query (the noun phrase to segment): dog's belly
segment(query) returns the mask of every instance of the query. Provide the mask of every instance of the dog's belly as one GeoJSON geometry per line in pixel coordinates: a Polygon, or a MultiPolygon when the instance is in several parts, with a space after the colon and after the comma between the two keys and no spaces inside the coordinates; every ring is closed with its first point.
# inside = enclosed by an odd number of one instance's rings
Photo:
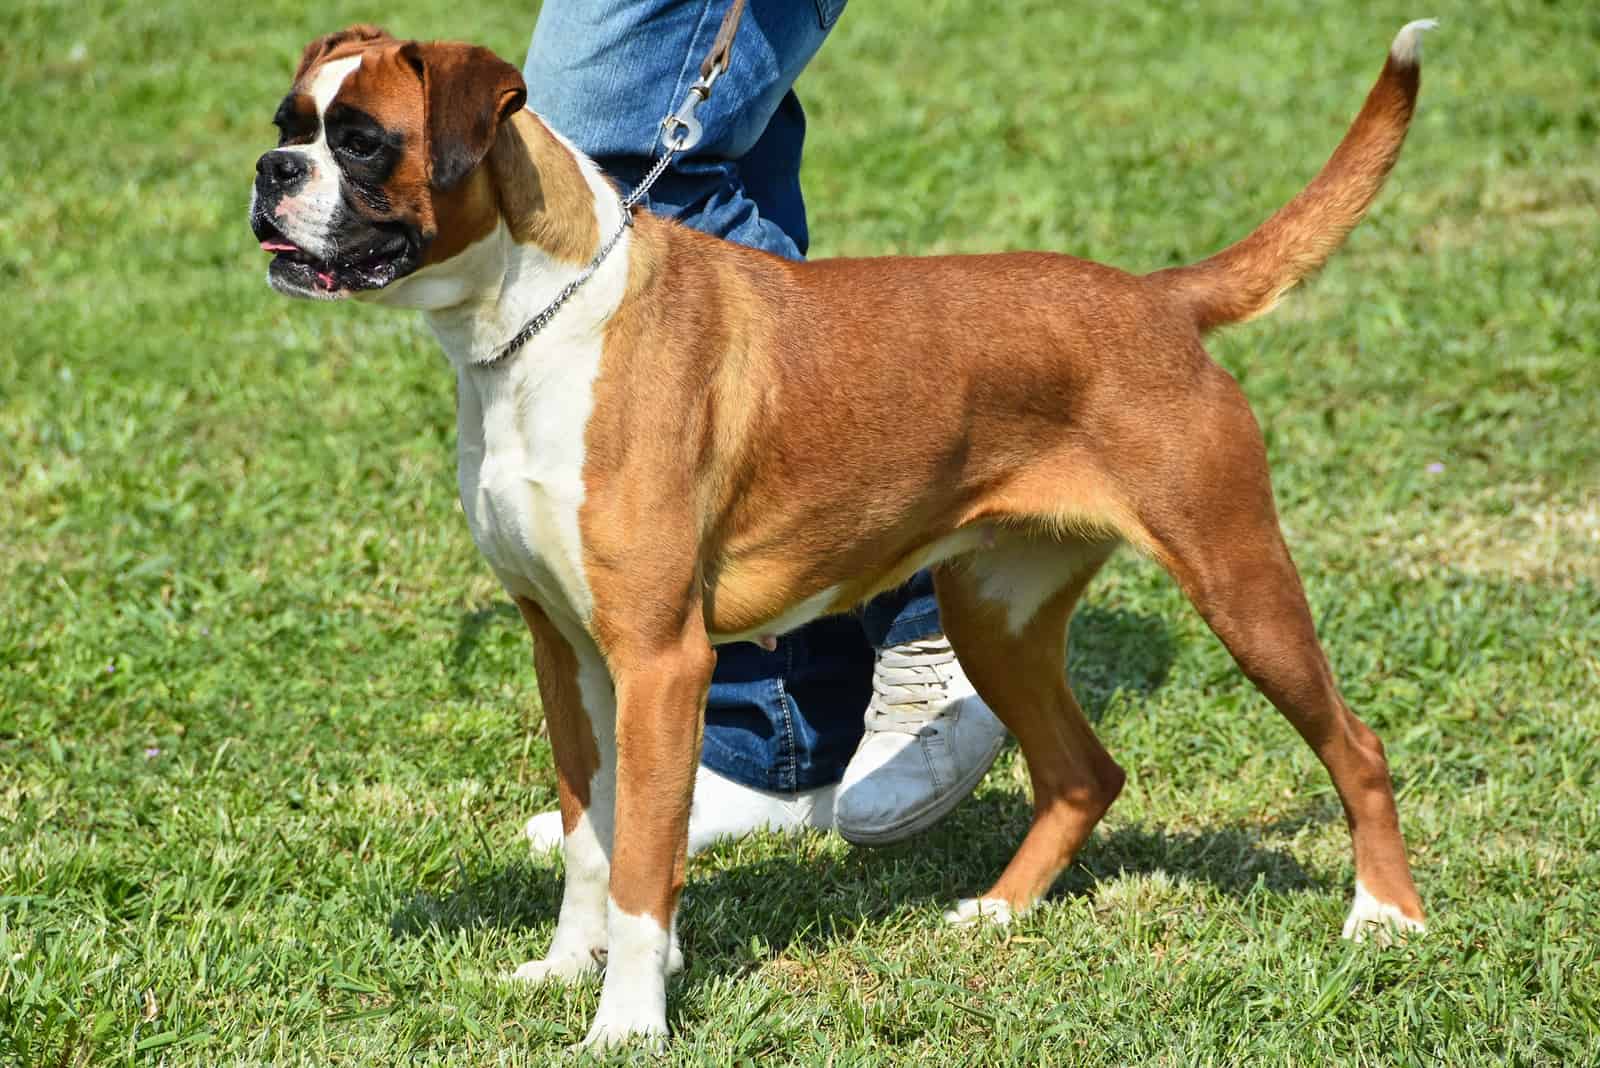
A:
{"type": "Polygon", "coordinates": [[[829,586],[800,600],[770,618],[751,620],[748,614],[725,613],[723,618],[714,618],[708,621],[708,627],[713,628],[709,638],[713,645],[744,641],[761,642],[793,630],[830,611],[838,611],[834,606],[841,592],[839,586],[829,586]],[[719,622],[741,629],[726,632],[714,629],[719,622]]]}
{"type": "Polygon", "coordinates": [[[904,584],[919,570],[996,543],[996,531],[992,525],[983,521],[949,532],[909,551],[883,554],[866,553],[856,562],[848,552],[837,553],[838,573],[825,575],[820,586],[814,575],[807,579],[794,571],[796,561],[752,559],[724,571],[708,599],[708,625],[714,645],[737,641],[759,641],[789,632],[820,616],[848,611],[877,594],[904,584]]]}

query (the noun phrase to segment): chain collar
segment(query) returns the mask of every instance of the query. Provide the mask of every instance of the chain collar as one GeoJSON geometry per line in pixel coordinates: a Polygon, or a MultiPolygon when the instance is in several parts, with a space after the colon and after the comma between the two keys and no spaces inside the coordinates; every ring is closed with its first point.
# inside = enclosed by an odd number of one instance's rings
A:
{"type": "Polygon", "coordinates": [[[596,273],[632,222],[631,207],[623,206],[621,223],[600,248],[582,272],[563,287],[545,308],[525,323],[512,338],[497,349],[493,355],[475,364],[479,368],[493,367],[514,355],[549,324],[567,301],[596,273]]]}

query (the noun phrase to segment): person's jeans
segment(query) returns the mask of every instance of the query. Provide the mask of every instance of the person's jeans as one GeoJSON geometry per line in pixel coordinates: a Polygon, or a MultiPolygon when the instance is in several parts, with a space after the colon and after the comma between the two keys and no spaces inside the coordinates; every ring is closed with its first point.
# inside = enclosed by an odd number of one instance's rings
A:
{"type": "MultiPolygon", "coordinates": [[[[874,646],[899,644],[941,632],[930,575],[922,571],[901,589],[873,598],[858,615],[823,618],[779,638],[775,652],[747,642],[721,646],[709,695],[701,762],[730,779],[764,790],[790,792],[838,783],[861,737],[863,713],[870,697],[874,646]]],[[[802,258],[810,244],[798,175],[806,120],[792,86],[844,8],[844,0],[750,0],[724,72],[696,114],[704,129],[702,141],[670,166],[643,202],[648,209],[720,237],[790,258],[802,258]]],[[[529,107],[629,190],[639,181],[657,153],[661,118],[680,106],[719,27],[729,0],[545,0],[524,67],[529,107]]]]}

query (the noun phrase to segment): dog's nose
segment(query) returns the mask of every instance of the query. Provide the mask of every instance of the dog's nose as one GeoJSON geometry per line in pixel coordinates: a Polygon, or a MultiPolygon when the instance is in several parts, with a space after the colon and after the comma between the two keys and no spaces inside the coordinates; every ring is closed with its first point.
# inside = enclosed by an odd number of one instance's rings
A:
{"type": "Polygon", "coordinates": [[[308,163],[303,153],[275,150],[262,155],[259,159],[256,167],[260,181],[267,187],[286,191],[302,182],[306,178],[308,171],[308,163]]]}

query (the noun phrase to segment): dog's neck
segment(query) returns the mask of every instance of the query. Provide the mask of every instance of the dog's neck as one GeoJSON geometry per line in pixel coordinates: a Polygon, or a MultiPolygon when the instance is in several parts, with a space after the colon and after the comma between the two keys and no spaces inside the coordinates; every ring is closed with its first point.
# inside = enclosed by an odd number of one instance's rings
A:
{"type": "MultiPolygon", "coordinates": [[[[527,111],[508,120],[478,180],[493,182],[497,215],[488,233],[445,261],[426,268],[388,290],[384,302],[421,309],[453,366],[462,369],[493,360],[526,324],[554,303],[562,291],[586,270],[598,251],[622,224],[623,212],[617,192],[595,164],[527,111]]],[[[624,232],[595,273],[566,302],[548,325],[505,362],[526,358],[593,336],[620,304],[627,284],[632,231],[624,232]]]]}
{"type": "MultiPolygon", "coordinates": [[[[451,362],[458,369],[532,357],[596,334],[619,306],[627,282],[630,235],[624,234],[597,271],[564,303],[549,324],[504,361],[497,360],[504,347],[534,318],[541,314],[586,267],[555,259],[539,248],[517,242],[503,222],[492,233],[456,258],[464,269],[452,278],[465,300],[427,311],[427,322],[451,362]]],[[[614,208],[610,226],[620,224],[620,208],[614,208]]]]}

